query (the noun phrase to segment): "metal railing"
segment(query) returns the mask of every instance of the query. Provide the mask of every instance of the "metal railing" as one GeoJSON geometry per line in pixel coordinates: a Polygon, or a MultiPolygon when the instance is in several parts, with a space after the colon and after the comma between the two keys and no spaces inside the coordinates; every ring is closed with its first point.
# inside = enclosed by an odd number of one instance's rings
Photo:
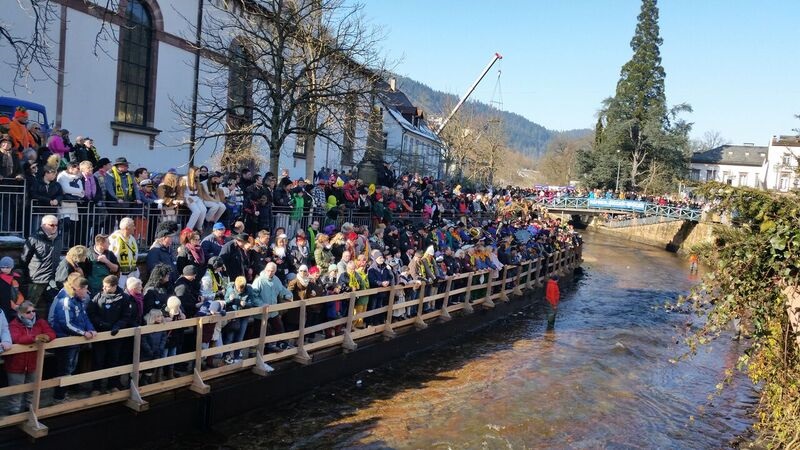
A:
{"type": "Polygon", "coordinates": [[[25,236],[26,206],[26,185],[24,180],[8,179],[0,179],[0,236],[12,236],[21,238],[25,236]]]}
{"type": "Polygon", "coordinates": [[[225,375],[248,370],[264,377],[274,370],[268,363],[287,360],[309,364],[318,350],[341,347],[343,351],[355,351],[361,341],[377,334],[389,339],[396,337],[396,329],[427,328],[437,320],[448,321],[454,312],[472,313],[475,307],[493,308],[496,302],[510,302],[509,294],[519,297],[524,289],[540,286],[552,274],[565,274],[581,262],[580,246],[558,250],[550,255],[492,272],[487,270],[455,275],[440,282],[446,285],[442,292],[432,289],[428,295],[424,284],[418,287],[419,297],[400,301],[399,293],[410,288],[402,286],[383,287],[241,310],[222,316],[216,315],[124,329],[113,335],[109,332],[102,332],[89,341],[82,337],[64,337],[46,344],[14,345],[4,356],[36,351],[37,368],[33,382],[0,388],[0,398],[32,392],[32,399],[26,412],[0,417],[0,427],[18,426],[33,437],[43,437],[49,429],[38,420],[108,404],[121,403],[136,411],[148,410],[147,396],[186,387],[199,394],[207,394],[212,388],[205,382],[225,375]],[[133,346],[129,361],[118,366],[73,375],[44,379],[42,372],[46,353],[72,346],[118,339],[132,339],[133,346]],[[156,332],[179,331],[185,329],[194,330],[195,349],[171,356],[146,361],[140,360],[141,336],[156,332]],[[127,389],[46,406],[42,399],[42,391],[57,387],[66,387],[118,376],[128,376],[127,389]],[[203,327],[225,320],[259,318],[256,336],[242,341],[204,349],[202,343],[203,327]],[[140,385],[140,373],[187,362],[194,362],[193,373],[153,384],[140,385]],[[299,315],[298,330],[269,335],[267,329],[269,313],[297,310],[299,315]],[[317,324],[307,324],[307,307],[327,305],[338,301],[346,312],[345,316],[317,324]],[[380,293],[388,293],[387,305],[356,314],[356,298],[380,293]],[[202,361],[206,358],[238,350],[244,351],[242,360],[231,365],[203,368],[202,361]],[[286,340],[296,340],[297,346],[274,353],[265,353],[266,345],[286,340]],[[340,332],[312,343],[305,342],[307,336],[338,328],[340,332]],[[354,324],[370,317],[382,318],[383,323],[359,329],[354,324]],[[408,318],[397,319],[395,311],[413,311],[408,318]],[[455,296],[461,301],[456,304],[448,301],[455,296]]]}
{"type": "Polygon", "coordinates": [[[654,203],[630,200],[604,199],[593,199],[585,197],[556,197],[552,198],[532,197],[528,199],[552,209],[578,210],[595,211],[636,212],[642,213],[647,216],[661,216],[680,220],[699,221],[702,216],[702,210],[688,207],[658,205],[654,203]]]}
{"type": "MultiPolygon", "coordinates": [[[[186,207],[174,208],[159,208],[155,206],[136,204],[94,203],[63,201],[59,206],[40,205],[33,201],[28,207],[29,214],[20,214],[20,221],[28,216],[27,222],[8,222],[15,224],[16,231],[9,231],[5,234],[23,237],[36,233],[40,226],[43,217],[50,214],[58,216],[60,220],[64,251],[75,245],[83,245],[91,247],[97,234],[109,234],[118,229],[120,220],[127,216],[134,220],[136,227],[133,234],[139,244],[139,249],[145,249],[153,242],[158,224],[166,219],[176,221],[180,229],[188,222],[191,212],[186,207]]],[[[311,208],[297,220],[293,220],[290,208],[272,207],[271,228],[284,227],[290,236],[298,229],[306,230],[314,220],[318,221],[322,228],[332,223],[338,230],[345,221],[361,226],[367,225],[371,232],[379,222],[378,218],[370,213],[347,208],[334,220],[329,219],[324,208],[311,208]]],[[[442,214],[443,218],[454,222],[466,217],[480,221],[495,219],[495,214],[491,212],[463,215],[448,211],[442,214]]],[[[420,213],[393,214],[393,219],[419,224],[425,222],[426,218],[420,213]]],[[[7,197],[15,201],[24,202],[24,187],[19,197],[7,197]]],[[[17,216],[9,215],[9,219],[17,216]]],[[[0,201],[6,197],[0,196],[0,201]]],[[[19,208],[20,212],[26,208],[19,208]]]]}

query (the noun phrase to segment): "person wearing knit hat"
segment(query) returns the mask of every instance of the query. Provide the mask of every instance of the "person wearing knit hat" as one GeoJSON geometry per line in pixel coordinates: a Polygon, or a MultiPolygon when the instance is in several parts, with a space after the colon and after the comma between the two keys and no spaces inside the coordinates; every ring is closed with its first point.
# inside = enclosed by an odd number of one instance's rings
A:
{"type": "Polygon", "coordinates": [[[8,132],[13,142],[13,146],[15,149],[24,150],[28,148],[35,148],[35,142],[27,127],[28,115],[26,108],[20,106],[16,108],[12,121],[8,125],[8,132]]]}
{"type": "Polygon", "coordinates": [[[5,257],[0,258],[0,269],[8,268],[13,269],[14,265],[14,262],[12,258],[8,256],[3,256],[5,257]]]}

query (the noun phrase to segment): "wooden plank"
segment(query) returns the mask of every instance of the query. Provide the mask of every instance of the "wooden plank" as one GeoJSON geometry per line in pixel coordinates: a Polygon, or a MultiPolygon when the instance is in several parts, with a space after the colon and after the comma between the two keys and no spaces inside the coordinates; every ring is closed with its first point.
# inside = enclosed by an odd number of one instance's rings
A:
{"type": "Polygon", "coordinates": [[[322,330],[346,324],[348,319],[343,317],[338,319],[333,320],[319,324],[306,328],[306,334],[312,334],[322,330]]]}
{"type": "Polygon", "coordinates": [[[241,350],[258,345],[259,338],[251,338],[253,339],[246,340],[217,347],[211,347],[207,349],[202,350],[201,355],[204,358],[217,355],[222,353],[229,352],[237,350],[241,350]]]}
{"type": "Polygon", "coordinates": [[[195,357],[195,351],[175,355],[170,357],[169,357],[146,361],[140,362],[140,371],[147,371],[151,369],[175,364],[185,362],[192,361],[195,357]]]}
{"type": "Polygon", "coordinates": [[[130,373],[133,367],[131,364],[124,365],[100,370],[88,372],[80,374],[61,377],[59,385],[65,387],[106,378],[130,373]]]}

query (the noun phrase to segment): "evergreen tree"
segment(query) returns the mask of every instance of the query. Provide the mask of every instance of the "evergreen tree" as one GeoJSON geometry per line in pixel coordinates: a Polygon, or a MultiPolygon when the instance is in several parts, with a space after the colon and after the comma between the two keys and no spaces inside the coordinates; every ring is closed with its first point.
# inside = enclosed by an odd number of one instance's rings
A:
{"type": "Polygon", "coordinates": [[[618,167],[625,172],[620,184],[635,189],[655,191],[668,189],[676,177],[683,176],[688,169],[684,151],[688,144],[688,135],[691,125],[678,117],[679,113],[692,110],[687,104],[681,104],[671,109],[667,108],[665,89],[665,70],[661,64],[660,47],[662,43],[659,30],[657,0],[643,0],[635,33],[630,44],[633,51],[631,59],[622,66],[614,97],[605,100],[599,114],[595,147],[590,153],[579,156],[579,171],[585,174],[585,181],[588,186],[609,188],[616,185],[618,167]]]}

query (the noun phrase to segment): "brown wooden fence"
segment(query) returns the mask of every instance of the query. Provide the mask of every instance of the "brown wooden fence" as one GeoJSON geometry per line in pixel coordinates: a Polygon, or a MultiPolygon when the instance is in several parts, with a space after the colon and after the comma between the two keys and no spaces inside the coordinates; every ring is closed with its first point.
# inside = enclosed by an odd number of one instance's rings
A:
{"type": "Polygon", "coordinates": [[[15,345],[3,355],[36,351],[38,369],[34,382],[0,389],[0,400],[11,395],[33,393],[28,412],[0,417],[0,427],[18,426],[35,438],[46,435],[48,429],[39,420],[112,403],[123,403],[135,411],[148,410],[147,396],[184,387],[203,395],[211,391],[207,380],[246,370],[266,377],[273,369],[269,363],[291,359],[303,365],[312,362],[315,352],[337,346],[348,352],[356,350],[360,341],[370,336],[381,335],[388,340],[395,336],[395,330],[406,328],[423,329],[439,320],[448,321],[453,313],[470,314],[476,307],[493,308],[496,302],[510,302],[509,295],[519,296],[525,290],[540,286],[552,274],[565,274],[580,264],[580,246],[557,251],[548,257],[541,257],[518,266],[506,266],[498,272],[482,271],[452,276],[443,281],[447,285],[444,292],[425,296],[424,285],[419,288],[419,298],[398,303],[396,294],[403,286],[385,287],[247,309],[220,316],[210,316],[120,330],[114,337],[108,332],[99,333],[91,342],[81,337],[60,338],[46,344],[15,345]],[[131,338],[133,342],[132,362],[116,367],[49,379],[41,378],[45,352],[74,345],[131,338]],[[145,362],[140,360],[141,337],[152,332],[195,328],[196,350],[145,362]],[[202,349],[201,342],[203,325],[229,319],[250,317],[261,319],[258,337],[217,347],[202,349]],[[65,387],[121,375],[129,375],[128,389],[42,407],[42,391],[58,386],[65,387]],[[138,383],[141,372],[194,360],[194,374],[142,386],[138,383]],[[306,308],[327,303],[346,300],[349,312],[345,317],[306,327],[306,308]],[[266,334],[268,313],[299,309],[299,330],[273,335],[266,334]],[[389,300],[387,306],[355,314],[355,298],[389,291],[389,300]],[[245,357],[241,362],[221,367],[203,369],[201,362],[204,358],[241,349],[245,357]],[[344,330],[342,334],[311,343],[305,343],[305,336],[338,326],[344,330]],[[298,346],[275,353],[264,353],[266,344],[295,339],[298,346]],[[354,328],[354,321],[378,315],[385,316],[385,323],[361,329],[354,328]],[[416,306],[417,312],[413,317],[393,321],[393,311],[416,306]],[[465,302],[449,304],[448,300],[452,295],[465,295],[465,302]],[[467,279],[465,287],[451,289],[453,282],[467,279]],[[480,298],[470,298],[483,289],[486,293],[480,298]],[[425,307],[434,307],[440,299],[440,307],[425,311],[425,307]],[[256,355],[247,358],[249,349],[256,355]],[[510,277],[509,269],[516,273],[510,277]]]}

